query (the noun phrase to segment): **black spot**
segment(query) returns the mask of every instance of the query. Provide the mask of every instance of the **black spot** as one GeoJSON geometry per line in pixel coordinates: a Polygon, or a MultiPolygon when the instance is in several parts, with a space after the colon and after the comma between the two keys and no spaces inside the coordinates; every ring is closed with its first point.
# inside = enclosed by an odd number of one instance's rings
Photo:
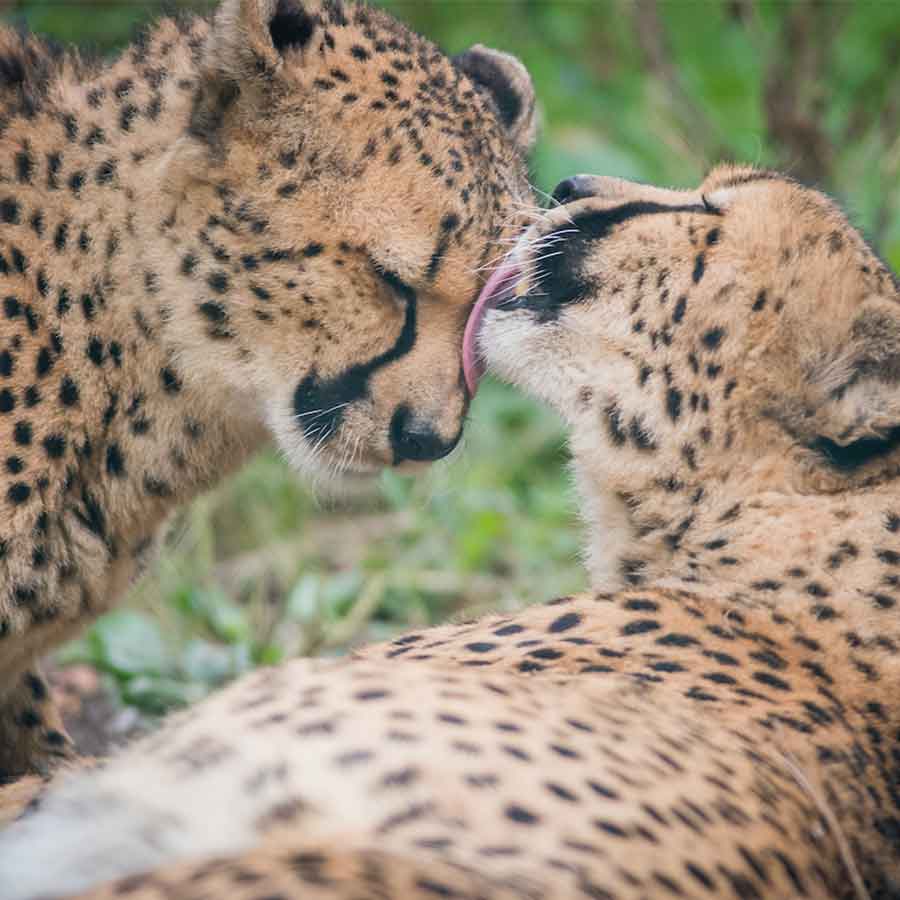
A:
{"type": "Polygon", "coordinates": [[[682,396],[681,392],[674,388],[669,388],[667,392],[666,407],[668,414],[673,422],[677,422],[680,416],[682,407],[682,396]]]}
{"type": "Polygon", "coordinates": [[[20,205],[13,197],[7,197],[0,201],[0,221],[6,224],[19,224],[20,220],[20,205]]]}
{"type": "Polygon", "coordinates": [[[84,172],[80,171],[76,171],[69,177],[68,184],[69,188],[75,196],[79,196],[84,185],[86,176],[84,172]]]}
{"type": "Polygon", "coordinates": [[[671,633],[656,639],[657,644],[663,646],[670,646],[685,647],[698,644],[700,642],[691,635],[678,633],[671,633]]]}
{"type": "Polygon", "coordinates": [[[99,367],[102,365],[104,358],[104,346],[103,341],[96,337],[90,339],[87,347],[86,354],[93,364],[99,367]]]}
{"type": "Polygon", "coordinates": [[[9,501],[16,505],[21,505],[27,501],[31,494],[31,490],[30,486],[22,482],[16,482],[11,485],[7,492],[7,497],[9,501]]]}
{"type": "Polygon", "coordinates": [[[54,243],[55,249],[59,252],[63,252],[67,247],[69,232],[69,224],[64,222],[57,226],[54,237],[54,243]]]}
{"type": "Polygon", "coordinates": [[[109,184],[114,178],[116,174],[117,162],[113,159],[109,159],[100,164],[96,172],[95,178],[97,183],[102,185],[109,184]]]}
{"type": "Polygon", "coordinates": [[[15,396],[11,390],[5,388],[0,391],[0,413],[6,414],[10,412],[15,408],[16,404],[15,396]]]}
{"type": "Polygon", "coordinates": [[[647,633],[661,628],[660,624],[656,620],[648,619],[640,619],[628,623],[622,627],[621,632],[624,636],[630,636],[647,633]]]}
{"type": "Polygon", "coordinates": [[[605,412],[607,423],[607,430],[611,440],[617,446],[621,446],[626,443],[627,435],[623,427],[622,414],[620,407],[614,402],[606,407],[605,412]]]}
{"type": "Polygon", "coordinates": [[[160,378],[165,392],[173,394],[179,393],[182,388],[182,382],[176,373],[170,367],[164,367],[160,372],[160,378]]]}
{"type": "Polygon", "coordinates": [[[227,319],[227,312],[222,304],[214,301],[209,301],[203,303],[198,306],[199,311],[208,319],[215,324],[219,324],[224,323],[227,319]]]}
{"type": "Polygon", "coordinates": [[[789,683],[775,675],[766,671],[758,671],[753,673],[753,678],[757,681],[767,686],[784,691],[788,691],[792,688],[789,683]]]}
{"type": "Polygon", "coordinates": [[[705,271],[705,253],[700,253],[696,255],[692,276],[692,280],[694,284],[699,283],[703,276],[705,271]]]}
{"type": "Polygon", "coordinates": [[[280,53],[290,49],[301,49],[308,44],[316,28],[317,20],[302,10],[294,0],[279,0],[275,14],[269,24],[269,30],[273,45],[280,53]]]}
{"type": "Polygon", "coordinates": [[[709,330],[703,334],[701,339],[706,348],[712,350],[717,349],[726,333],[724,328],[717,327],[709,330]]]}
{"type": "Polygon", "coordinates": [[[84,527],[99,537],[106,539],[106,527],[105,516],[102,508],[91,492],[84,487],[81,499],[83,508],[74,507],[73,511],[75,516],[84,527]]]}
{"type": "Polygon", "coordinates": [[[20,421],[15,424],[14,429],[14,439],[17,444],[24,446],[30,445],[32,440],[32,428],[31,424],[25,421],[20,421]]]}
{"type": "Polygon", "coordinates": [[[539,817],[523,807],[517,804],[511,804],[506,807],[505,814],[508,819],[518,824],[533,825],[539,823],[539,817]]]}
{"type": "Polygon", "coordinates": [[[229,285],[229,281],[227,276],[224,272],[218,271],[210,274],[207,280],[207,282],[214,291],[221,294],[227,292],[229,285]]]}
{"type": "Polygon", "coordinates": [[[60,458],[64,455],[66,447],[66,436],[59,434],[51,434],[44,438],[42,442],[45,452],[49,458],[54,459],[60,458]]]}
{"type": "Polygon", "coordinates": [[[124,477],[125,471],[124,457],[118,444],[114,442],[107,447],[106,458],[106,470],[108,474],[114,477],[124,477]]]}
{"type": "Polygon", "coordinates": [[[66,375],[62,380],[60,387],[59,394],[60,401],[64,406],[69,407],[77,405],[79,401],[79,392],[77,384],[72,380],[70,376],[66,375]]]}
{"type": "Polygon", "coordinates": [[[578,626],[582,620],[581,616],[577,613],[567,613],[554,620],[549,626],[548,631],[554,633],[565,631],[578,626]]]}
{"type": "Polygon", "coordinates": [[[631,611],[642,612],[656,612],[659,608],[658,602],[643,598],[634,598],[627,600],[624,604],[624,608],[631,611]]]}
{"type": "Polygon", "coordinates": [[[473,642],[465,645],[465,649],[477,653],[485,653],[490,652],[496,649],[497,645],[489,642],[473,642]]]}
{"type": "Polygon", "coordinates": [[[33,673],[28,672],[24,679],[26,685],[34,700],[41,702],[47,699],[48,693],[46,684],[43,679],[33,673]]]}
{"type": "Polygon", "coordinates": [[[169,484],[162,480],[146,474],[143,479],[143,486],[146,493],[151,496],[159,498],[167,498],[172,496],[173,491],[169,484]]]}
{"type": "Polygon", "coordinates": [[[121,130],[127,132],[131,131],[132,125],[139,112],[136,106],[132,104],[126,104],[121,111],[119,121],[119,126],[121,130]]]}

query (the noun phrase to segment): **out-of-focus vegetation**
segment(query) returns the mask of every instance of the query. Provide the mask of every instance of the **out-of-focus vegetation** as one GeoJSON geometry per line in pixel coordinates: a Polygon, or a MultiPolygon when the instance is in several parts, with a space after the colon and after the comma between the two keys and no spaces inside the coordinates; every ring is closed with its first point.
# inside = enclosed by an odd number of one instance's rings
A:
{"type": "MultiPolygon", "coordinates": [[[[66,659],[85,659],[111,675],[126,701],[155,712],[198,697],[215,685],[254,665],[298,653],[340,653],[357,640],[383,637],[401,628],[491,608],[508,608],[582,587],[574,502],[565,472],[563,434],[551,415],[502,386],[488,383],[478,396],[463,451],[416,483],[387,472],[369,496],[340,504],[316,500],[271,453],[180,516],[157,572],[145,580],[124,609],[109,615],[63,654],[66,659]]],[[[896,269],[900,257],[900,3],[755,2],[751,0],[560,2],[553,0],[386,0],[383,4],[452,53],[480,41],[517,54],[531,70],[541,102],[545,130],[534,157],[534,184],[545,191],[573,171],[597,172],[680,186],[695,185],[709,165],[724,158],[777,166],[836,195],[896,269]]],[[[7,0],[6,16],[57,38],[112,52],[129,38],[132,29],[163,9],[152,0],[85,2],[74,0],[7,0]]],[[[208,11],[210,1],[170,3],[208,11]]]]}

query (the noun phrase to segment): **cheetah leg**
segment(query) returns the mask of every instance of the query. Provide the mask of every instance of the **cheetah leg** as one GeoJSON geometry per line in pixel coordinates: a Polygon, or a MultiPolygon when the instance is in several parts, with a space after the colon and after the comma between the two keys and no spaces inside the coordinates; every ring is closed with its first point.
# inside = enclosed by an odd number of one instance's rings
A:
{"type": "Polygon", "coordinates": [[[49,688],[38,663],[36,659],[32,665],[20,675],[0,699],[0,785],[24,775],[48,775],[60,763],[75,756],[72,741],[66,732],[59,712],[52,700],[49,688]]]}

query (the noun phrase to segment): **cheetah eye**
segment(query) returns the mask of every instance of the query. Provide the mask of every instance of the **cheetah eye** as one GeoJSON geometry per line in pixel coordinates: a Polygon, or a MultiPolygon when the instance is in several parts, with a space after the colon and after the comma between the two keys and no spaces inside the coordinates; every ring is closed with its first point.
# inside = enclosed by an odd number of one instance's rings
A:
{"type": "Polygon", "coordinates": [[[891,429],[884,437],[866,437],[842,446],[827,437],[819,437],[810,444],[810,448],[821,454],[830,466],[845,472],[856,471],[867,463],[888,454],[900,446],[900,426],[891,429]]]}
{"type": "Polygon", "coordinates": [[[382,265],[373,260],[372,262],[373,268],[380,280],[388,286],[394,293],[407,300],[415,298],[415,292],[413,288],[398,275],[394,272],[387,269],[382,265]]]}

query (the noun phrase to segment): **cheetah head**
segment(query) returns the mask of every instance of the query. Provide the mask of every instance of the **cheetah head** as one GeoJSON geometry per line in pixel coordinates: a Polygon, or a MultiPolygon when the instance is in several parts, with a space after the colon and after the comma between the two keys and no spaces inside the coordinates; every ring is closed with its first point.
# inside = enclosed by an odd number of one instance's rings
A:
{"type": "Polygon", "coordinates": [[[559,205],[529,229],[487,284],[467,327],[465,346],[467,378],[474,391],[482,364],[554,406],[570,427],[576,474],[590,519],[624,518],[642,503],[648,527],[675,495],[703,502],[727,492],[741,500],[765,493],[829,495],[854,490],[887,490],[900,471],[900,293],[897,281],[829,198],[772,172],[723,166],[713,171],[696,191],[670,191],[603,177],[578,176],[557,187],[559,205]]]}
{"type": "Polygon", "coordinates": [[[449,453],[458,440],[469,399],[461,367],[461,339],[467,313],[481,286],[481,272],[505,235],[513,233],[521,207],[530,197],[524,158],[534,136],[534,99],[527,73],[515,58],[477,46],[453,60],[379,10],[327,0],[224,0],[204,45],[189,127],[168,155],[166,176],[172,198],[187,198],[204,212],[190,274],[200,288],[195,305],[182,311],[178,325],[186,370],[226,380],[251,415],[259,411],[287,456],[301,468],[315,473],[370,472],[387,465],[431,461],[449,453]]]}

